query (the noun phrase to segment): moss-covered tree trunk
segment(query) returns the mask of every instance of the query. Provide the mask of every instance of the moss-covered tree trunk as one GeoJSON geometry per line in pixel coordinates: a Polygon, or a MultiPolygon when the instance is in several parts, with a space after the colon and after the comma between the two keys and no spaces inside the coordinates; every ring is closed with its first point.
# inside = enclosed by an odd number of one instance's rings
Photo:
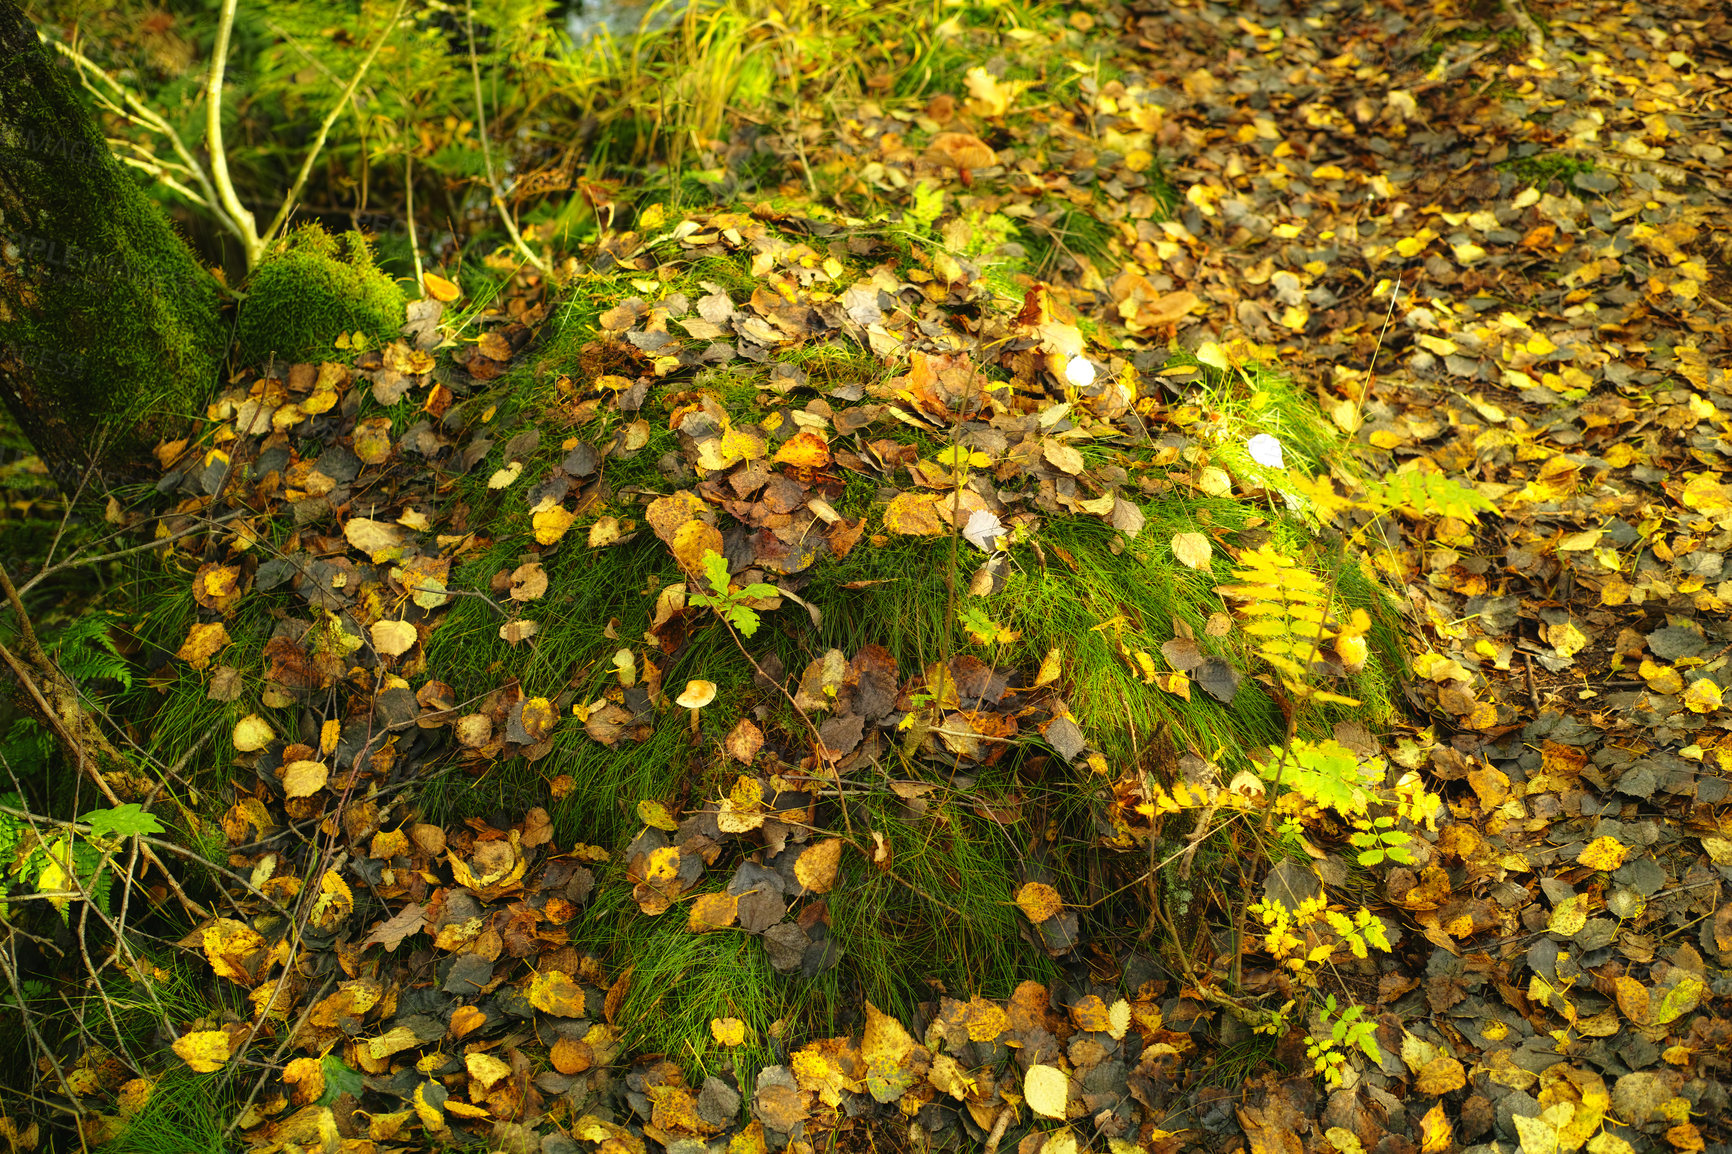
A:
{"type": "Polygon", "coordinates": [[[69,79],[13,0],[0,0],[0,395],[63,486],[74,483],[86,466],[122,466],[202,402],[215,381],[224,343],[216,282],[111,153],[69,79]]]}

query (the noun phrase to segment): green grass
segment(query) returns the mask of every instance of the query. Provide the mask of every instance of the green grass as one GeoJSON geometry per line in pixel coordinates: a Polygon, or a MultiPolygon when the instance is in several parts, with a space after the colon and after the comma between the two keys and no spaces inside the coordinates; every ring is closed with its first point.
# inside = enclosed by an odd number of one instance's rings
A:
{"type": "Polygon", "coordinates": [[[227,1130],[245,1094],[238,1099],[231,1088],[224,1087],[221,1075],[198,1075],[175,1061],[154,1083],[150,1097],[144,1108],[127,1123],[119,1138],[99,1148],[106,1154],[203,1154],[228,1148],[227,1130]]]}

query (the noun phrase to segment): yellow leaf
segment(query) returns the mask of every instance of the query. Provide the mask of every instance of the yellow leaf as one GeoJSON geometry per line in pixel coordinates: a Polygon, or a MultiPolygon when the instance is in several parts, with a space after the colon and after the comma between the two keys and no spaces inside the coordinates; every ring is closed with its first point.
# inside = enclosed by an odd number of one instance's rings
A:
{"type": "Polygon", "coordinates": [[[1548,931],[1566,937],[1572,937],[1586,925],[1588,918],[1580,897],[1572,896],[1559,904],[1552,913],[1548,923],[1548,931]]]}
{"type": "Polygon", "coordinates": [[[582,989],[566,974],[557,970],[549,970],[535,975],[530,984],[528,999],[532,1006],[556,1017],[576,1018],[584,1015],[585,999],[582,989]]]}
{"type": "Polygon", "coordinates": [[[994,119],[1004,116],[1020,92],[1029,85],[1024,81],[1004,81],[992,75],[986,68],[977,66],[968,70],[964,78],[969,94],[965,103],[969,111],[976,115],[994,119]]]}
{"type": "Polygon", "coordinates": [[[1335,1126],[1326,1129],[1324,1136],[1329,1145],[1333,1147],[1337,1154],[1365,1154],[1364,1146],[1355,1134],[1343,1127],[1335,1126]]]}
{"type": "Polygon", "coordinates": [[[1684,487],[1680,496],[1682,503],[1687,507],[1711,517],[1716,517],[1732,510],[1732,496],[1716,474],[1700,473],[1691,477],[1684,487]]]}
{"type": "Polygon", "coordinates": [[[1653,692],[1664,695],[1678,694],[1684,688],[1681,675],[1672,667],[1658,665],[1648,658],[1644,658],[1638,670],[1639,675],[1653,692]]]}
{"type": "Polygon", "coordinates": [[[418,638],[416,627],[411,623],[399,620],[395,621],[386,620],[374,623],[370,628],[370,634],[374,647],[382,656],[389,657],[400,656],[414,646],[418,638]]]}
{"type": "Polygon", "coordinates": [[[253,752],[265,748],[275,736],[274,732],[268,722],[257,714],[250,714],[236,723],[232,736],[232,742],[236,752],[253,752]]]}
{"type": "Polygon", "coordinates": [[[1462,1062],[1445,1054],[1432,1059],[1419,1069],[1415,1085],[1419,1093],[1431,1096],[1440,1096],[1461,1089],[1467,1082],[1462,1062]]]}
{"type": "Polygon", "coordinates": [[[679,823],[660,801],[646,799],[638,801],[637,810],[640,818],[646,825],[672,832],[679,828],[679,823]]]}
{"type": "Polygon", "coordinates": [[[264,941],[261,935],[245,924],[231,919],[219,918],[206,925],[202,934],[202,945],[207,958],[218,976],[249,986],[256,980],[247,964],[250,958],[264,948],[264,941]]]}
{"type": "Polygon", "coordinates": [[[1683,698],[1685,704],[1692,712],[1708,714],[1718,709],[1722,702],[1721,690],[1715,682],[1706,678],[1700,678],[1690,685],[1683,698]]]}
{"type": "Polygon", "coordinates": [[[802,852],[795,862],[795,877],[810,892],[819,894],[828,892],[835,884],[842,852],[842,843],[840,839],[830,838],[818,842],[802,852]]]}
{"type": "Polygon", "coordinates": [[[190,629],[187,637],[176,655],[197,670],[203,670],[215,654],[230,644],[230,639],[223,622],[207,624],[194,624],[190,629]]]}
{"type": "Polygon", "coordinates": [[[909,1067],[915,1044],[903,1024],[866,1002],[867,1023],[862,1035],[861,1057],[866,1063],[866,1087],[877,1102],[886,1103],[899,1099],[914,1082],[914,1073],[909,1067]]]}
{"type": "Polygon", "coordinates": [[[539,545],[551,545],[560,541],[576,520],[576,514],[565,509],[563,505],[553,504],[536,512],[531,516],[535,539],[539,545]]]}
{"type": "Polygon", "coordinates": [[[777,463],[808,469],[823,469],[831,463],[829,447],[820,436],[809,430],[803,430],[787,441],[775,454],[773,460],[777,463]]]}
{"type": "Polygon", "coordinates": [[[1016,897],[1016,903],[1032,923],[1041,923],[1058,914],[1063,908],[1062,898],[1052,886],[1043,883],[1031,882],[1021,887],[1016,897]]]}
{"type": "Polygon", "coordinates": [[[354,897],[348,884],[336,870],[327,870],[321,875],[318,896],[309,915],[309,922],[316,928],[322,931],[334,930],[352,914],[354,907],[354,897]]]}
{"type": "Polygon", "coordinates": [[[1581,864],[1591,869],[1608,872],[1618,869],[1624,862],[1628,849],[1609,836],[1602,836],[1595,839],[1584,848],[1576,860],[1581,864]]]}
{"type": "Polygon", "coordinates": [[[1024,1082],[1024,1098],[1031,1111],[1041,1116],[1063,1121],[1066,1116],[1069,1080],[1066,1074],[1056,1067],[1037,1064],[1029,1067],[1024,1082]]]}
{"type": "Polygon", "coordinates": [[[745,1041],[746,1029],[745,1024],[741,1019],[733,1017],[711,1019],[711,1031],[716,1041],[723,1046],[733,1047],[742,1045],[745,1041]]]}
{"type": "Polygon", "coordinates": [[[723,554],[725,547],[721,533],[713,526],[696,518],[685,522],[676,529],[670,543],[670,549],[676,560],[687,573],[695,576],[703,573],[704,558],[707,553],[723,554]]]}
{"type": "Polygon", "coordinates": [[[739,898],[724,891],[699,895],[693,904],[689,915],[687,928],[689,932],[700,933],[725,928],[734,924],[738,916],[739,898]]]}
{"type": "Polygon", "coordinates": [[[327,782],[329,773],[328,767],[321,761],[303,759],[294,761],[285,766],[282,779],[285,795],[289,798],[309,797],[323,789],[327,782]]]}
{"type": "Polygon", "coordinates": [[[1443,1104],[1440,1100],[1420,1119],[1421,1154],[1444,1154],[1454,1143],[1452,1126],[1443,1104]]]}
{"type": "Polygon", "coordinates": [[[1180,672],[1172,673],[1157,673],[1152,680],[1152,684],[1165,691],[1189,701],[1191,696],[1191,682],[1187,674],[1180,672]]]}
{"type": "Polygon", "coordinates": [[[200,1073],[212,1073],[222,1068],[230,1056],[230,1037],[224,1030],[208,1030],[188,1033],[183,1035],[173,1043],[172,1049],[194,1071],[200,1073]]]}
{"type": "Polygon", "coordinates": [[[505,1062],[494,1056],[484,1053],[469,1053],[465,1058],[466,1068],[472,1080],[479,1085],[483,1091],[488,1090],[511,1073],[511,1067],[505,1062]]]}
{"type": "Polygon", "coordinates": [[[1175,534],[1170,544],[1174,556],[1187,567],[1198,570],[1207,570],[1212,556],[1212,545],[1205,534],[1194,532],[1175,534]]]}

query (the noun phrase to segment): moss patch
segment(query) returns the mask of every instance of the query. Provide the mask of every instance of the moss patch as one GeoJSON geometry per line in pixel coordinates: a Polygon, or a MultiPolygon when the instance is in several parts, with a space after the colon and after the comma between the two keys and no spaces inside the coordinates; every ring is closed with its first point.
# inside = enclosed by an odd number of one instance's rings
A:
{"type": "Polygon", "coordinates": [[[359,331],[376,343],[391,339],[403,324],[405,299],[400,287],[376,266],[374,255],[366,239],[354,231],[335,237],[317,225],[305,225],[278,242],[252,274],[237,326],[237,355],[246,365],[260,364],[270,357],[291,362],[329,355],[337,335],[359,331]]]}

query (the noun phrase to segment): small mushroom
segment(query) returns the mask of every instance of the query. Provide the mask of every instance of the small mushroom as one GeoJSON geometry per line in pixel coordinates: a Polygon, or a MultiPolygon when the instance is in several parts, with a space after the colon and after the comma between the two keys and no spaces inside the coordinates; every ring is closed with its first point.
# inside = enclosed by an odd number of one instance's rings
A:
{"type": "Polygon", "coordinates": [[[696,734],[699,722],[699,714],[702,708],[711,704],[717,693],[717,686],[714,682],[694,679],[689,681],[684,691],[676,700],[676,704],[689,710],[691,731],[696,734]]]}
{"type": "Polygon", "coordinates": [[[955,132],[941,132],[934,137],[922,157],[926,162],[941,166],[955,168],[965,188],[971,185],[970,170],[991,166],[997,162],[995,152],[981,139],[971,134],[955,132]]]}

